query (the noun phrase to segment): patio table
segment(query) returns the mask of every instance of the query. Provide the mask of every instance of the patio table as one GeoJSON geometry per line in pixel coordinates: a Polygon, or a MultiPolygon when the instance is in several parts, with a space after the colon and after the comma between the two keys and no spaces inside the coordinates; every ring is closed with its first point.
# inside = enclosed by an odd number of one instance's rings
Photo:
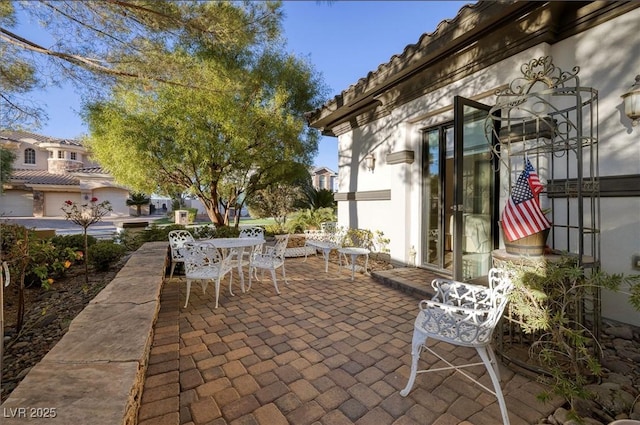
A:
{"type": "Polygon", "coordinates": [[[343,248],[338,248],[340,267],[342,267],[342,255],[347,256],[348,254],[351,258],[351,280],[354,281],[354,276],[356,264],[356,260],[358,256],[363,255],[365,256],[365,263],[364,270],[365,274],[367,273],[368,263],[368,257],[370,250],[365,248],[351,247],[345,247],[343,248]]]}
{"type": "MultiPolygon", "coordinates": [[[[200,240],[196,242],[212,245],[223,253],[223,255],[227,255],[229,250],[233,249],[237,251],[237,268],[241,281],[241,288],[243,293],[245,292],[244,279],[242,271],[242,258],[245,248],[251,248],[265,243],[264,238],[257,238],[240,237],[236,238],[213,238],[200,240]]],[[[249,270],[251,270],[251,265],[252,257],[250,254],[249,259],[249,270]]],[[[249,276],[249,288],[251,285],[251,273],[249,276]]],[[[230,287],[229,289],[232,296],[234,295],[230,287]]]]}

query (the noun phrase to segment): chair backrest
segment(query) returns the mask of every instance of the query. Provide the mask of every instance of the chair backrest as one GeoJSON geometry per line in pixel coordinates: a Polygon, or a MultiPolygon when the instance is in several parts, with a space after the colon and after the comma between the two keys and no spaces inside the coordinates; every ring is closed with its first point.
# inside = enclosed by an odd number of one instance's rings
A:
{"type": "Polygon", "coordinates": [[[194,238],[190,232],[186,230],[173,230],[168,233],[168,237],[171,250],[172,260],[182,260],[184,257],[182,250],[183,247],[186,242],[193,242],[194,238]]]}
{"type": "Polygon", "coordinates": [[[488,275],[489,287],[442,279],[433,279],[432,286],[436,291],[431,301],[437,303],[435,308],[422,309],[425,313],[425,321],[423,326],[431,332],[450,342],[460,342],[471,345],[489,343],[494,330],[500,319],[508,302],[508,297],[513,287],[513,283],[505,271],[495,268],[491,268],[488,275]],[[446,319],[442,318],[446,315],[446,319]]]}
{"type": "Polygon", "coordinates": [[[239,236],[240,237],[245,238],[264,239],[264,229],[260,227],[252,227],[250,228],[246,228],[241,230],[239,236]]]}
{"type": "Polygon", "coordinates": [[[288,244],[289,234],[284,234],[286,235],[277,235],[275,236],[276,242],[274,246],[273,253],[274,257],[284,259],[284,255],[288,244]]]}
{"type": "Polygon", "coordinates": [[[231,268],[230,262],[231,256],[224,257],[216,247],[210,244],[190,242],[185,242],[182,248],[184,255],[185,271],[187,278],[195,271],[201,272],[204,269],[209,269],[216,273],[221,272],[224,276],[231,268]]]}

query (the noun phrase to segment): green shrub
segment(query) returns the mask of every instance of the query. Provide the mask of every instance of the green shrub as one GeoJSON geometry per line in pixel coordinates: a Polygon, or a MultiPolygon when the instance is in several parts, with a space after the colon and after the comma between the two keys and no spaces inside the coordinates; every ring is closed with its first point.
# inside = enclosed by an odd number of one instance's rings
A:
{"type": "MultiPolygon", "coordinates": [[[[69,248],[75,251],[84,251],[84,235],[80,234],[76,234],[72,235],[57,235],[49,239],[58,249],[62,249],[69,248]]],[[[98,240],[93,236],[87,234],[87,243],[89,247],[95,244],[98,240]]]]}
{"type": "Polygon", "coordinates": [[[207,239],[214,238],[216,234],[216,227],[212,225],[205,225],[201,227],[197,227],[193,229],[188,229],[196,239],[207,239]]]}
{"type": "Polygon", "coordinates": [[[96,271],[106,271],[116,262],[123,257],[126,252],[126,248],[122,245],[115,243],[112,241],[99,241],[89,248],[89,263],[93,266],[96,271]]]}
{"type": "Polygon", "coordinates": [[[23,226],[11,224],[1,224],[0,229],[0,235],[2,259],[8,261],[13,275],[18,277],[21,273],[21,267],[24,266],[24,286],[32,286],[37,285],[49,288],[56,278],[62,277],[67,269],[76,261],[83,257],[75,253],[76,249],[67,246],[54,244],[51,240],[41,240],[36,237],[32,229],[28,229],[23,226]],[[28,247],[24,247],[24,239],[28,235],[28,247]]]}
{"type": "Polygon", "coordinates": [[[198,209],[196,208],[186,208],[186,209],[188,212],[188,222],[190,223],[194,223],[196,220],[198,209]]]}
{"type": "Polygon", "coordinates": [[[277,223],[276,224],[272,224],[268,225],[265,226],[265,236],[273,236],[288,233],[285,229],[281,224],[277,223]]]}
{"type": "Polygon", "coordinates": [[[222,227],[217,227],[215,230],[214,237],[217,238],[238,237],[240,232],[238,228],[230,226],[220,226],[222,227]]]}
{"type": "Polygon", "coordinates": [[[185,230],[185,225],[177,225],[159,226],[152,224],[150,228],[143,231],[130,231],[129,229],[125,229],[117,235],[114,239],[115,242],[125,247],[127,251],[135,251],[142,245],[147,242],[162,241],[168,241],[168,233],[172,230],[185,230]]]}
{"type": "Polygon", "coordinates": [[[314,228],[319,229],[322,222],[331,222],[336,221],[336,216],[334,210],[331,208],[321,208],[313,210],[309,209],[297,211],[286,224],[286,230],[290,233],[301,233],[305,230],[314,228]]]}

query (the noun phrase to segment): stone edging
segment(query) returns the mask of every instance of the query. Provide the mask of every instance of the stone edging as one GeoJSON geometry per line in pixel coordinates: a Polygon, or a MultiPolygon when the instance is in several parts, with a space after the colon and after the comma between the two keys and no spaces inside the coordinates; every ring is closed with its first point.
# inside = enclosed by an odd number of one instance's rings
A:
{"type": "Polygon", "coordinates": [[[167,258],[167,242],[152,242],[144,245],[134,253],[110,284],[105,287],[70,324],[69,330],[51,350],[27,375],[2,406],[3,425],[34,423],[44,423],[48,425],[89,424],[95,425],[118,424],[132,425],[136,422],[153,333],[153,328],[160,306],[160,297],[167,258]]]}

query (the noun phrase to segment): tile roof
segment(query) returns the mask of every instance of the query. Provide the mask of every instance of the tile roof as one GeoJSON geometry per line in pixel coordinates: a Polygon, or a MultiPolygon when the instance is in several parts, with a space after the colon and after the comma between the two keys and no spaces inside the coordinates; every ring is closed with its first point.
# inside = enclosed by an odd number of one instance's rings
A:
{"type": "Polygon", "coordinates": [[[20,130],[10,130],[2,129],[0,132],[0,139],[11,141],[19,142],[24,139],[31,139],[36,140],[36,144],[47,143],[51,143],[64,145],[79,146],[83,146],[80,142],[70,139],[62,139],[50,137],[29,132],[20,130]]]}
{"type": "Polygon", "coordinates": [[[93,167],[77,168],[67,169],[66,171],[70,173],[75,173],[96,174],[110,174],[100,166],[95,166],[93,167]]]}
{"type": "MultiPolygon", "coordinates": [[[[337,104],[341,103],[341,99],[350,92],[364,92],[371,84],[374,79],[380,76],[391,75],[408,66],[414,61],[420,60],[421,50],[426,48],[443,33],[455,27],[463,18],[466,15],[480,9],[481,4],[488,2],[482,1],[463,5],[454,18],[441,21],[433,32],[429,33],[423,33],[420,37],[417,43],[407,45],[401,54],[394,54],[389,60],[378,65],[377,69],[368,73],[366,77],[362,77],[358,81],[342,91],[331,99],[326,102],[320,107],[313,111],[308,112],[307,115],[311,115],[316,114],[324,108],[328,107],[332,104],[337,104]]],[[[510,4],[510,0],[504,2],[510,4]]]]}
{"type": "Polygon", "coordinates": [[[71,186],[80,184],[80,180],[75,176],[63,174],[52,174],[45,170],[32,170],[14,169],[11,178],[11,182],[17,182],[29,185],[67,185],[71,186]]]}

